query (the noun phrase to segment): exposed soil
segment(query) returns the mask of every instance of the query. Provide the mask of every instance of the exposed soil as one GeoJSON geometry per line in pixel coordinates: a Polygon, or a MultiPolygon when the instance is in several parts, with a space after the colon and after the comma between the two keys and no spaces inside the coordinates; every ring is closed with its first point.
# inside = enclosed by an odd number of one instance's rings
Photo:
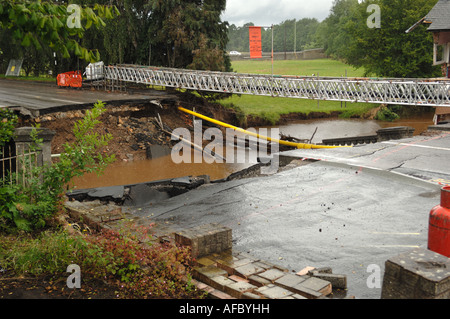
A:
{"type": "Polygon", "coordinates": [[[87,277],[82,279],[82,284],[80,289],[69,289],[66,282],[69,273],[53,277],[44,276],[43,277],[23,278],[4,278],[0,277],[0,299],[117,299],[117,292],[120,288],[113,285],[97,279],[87,277]]]}
{"type": "MultiPolygon", "coordinates": [[[[241,124],[235,112],[218,104],[213,104],[191,94],[183,94],[170,92],[166,97],[162,96],[161,101],[135,102],[120,105],[106,104],[106,110],[100,118],[101,124],[96,129],[97,134],[112,134],[112,139],[104,151],[115,155],[118,160],[146,159],[146,150],[149,145],[166,145],[170,147],[172,143],[169,135],[161,130],[158,123],[160,118],[167,132],[180,127],[192,129],[193,117],[178,110],[178,105],[191,109],[195,108],[196,111],[207,116],[235,125],[241,124]],[[175,99],[172,97],[176,94],[175,99]]],[[[19,126],[30,126],[38,123],[43,128],[51,129],[56,133],[52,143],[52,154],[60,154],[64,149],[63,145],[74,141],[73,128],[75,123],[85,116],[86,109],[71,110],[45,114],[36,118],[21,118],[19,126]]],[[[208,127],[209,123],[203,122],[204,128],[208,127]]],[[[256,125],[257,118],[251,122],[256,125]]]]}

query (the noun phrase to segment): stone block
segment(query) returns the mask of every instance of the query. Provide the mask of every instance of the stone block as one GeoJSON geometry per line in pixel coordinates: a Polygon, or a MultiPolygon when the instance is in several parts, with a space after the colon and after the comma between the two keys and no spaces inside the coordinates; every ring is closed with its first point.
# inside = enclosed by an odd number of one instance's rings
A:
{"type": "Polygon", "coordinates": [[[215,261],[211,259],[206,257],[203,257],[196,260],[196,264],[200,266],[210,266],[215,265],[215,261]]]}
{"type": "Polygon", "coordinates": [[[332,288],[345,289],[347,288],[347,277],[344,275],[335,274],[327,273],[322,273],[314,271],[313,270],[312,275],[313,277],[321,279],[330,282],[332,286],[332,288]]]}
{"type": "Polygon", "coordinates": [[[309,288],[301,286],[301,284],[298,285],[292,288],[292,291],[296,293],[293,294],[297,294],[301,296],[302,296],[307,299],[318,299],[323,297],[323,294],[319,292],[309,288]]]}
{"type": "Polygon", "coordinates": [[[292,287],[291,290],[292,291],[308,298],[319,298],[323,296],[329,295],[332,291],[332,287],[330,282],[318,278],[312,277],[305,277],[305,280],[298,284],[292,287]]]}
{"type": "Polygon", "coordinates": [[[184,246],[189,246],[193,257],[203,257],[215,253],[219,253],[231,249],[232,245],[232,238],[231,229],[217,224],[208,224],[188,229],[175,233],[175,242],[184,246]]]}
{"type": "Polygon", "coordinates": [[[419,248],[408,252],[400,254],[386,261],[381,297],[383,299],[450,299],[450,258],[426,249],[419,248]]]}

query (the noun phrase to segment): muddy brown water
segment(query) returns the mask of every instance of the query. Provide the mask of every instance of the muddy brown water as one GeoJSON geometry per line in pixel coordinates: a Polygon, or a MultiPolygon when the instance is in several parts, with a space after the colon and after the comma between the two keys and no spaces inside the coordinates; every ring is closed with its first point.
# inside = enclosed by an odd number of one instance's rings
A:
{"type": "MultiPolygon", "coordinates": [[[[206,163],[178,164],[173,162],[170,155],[156,159],[140,161],[117,162],[109,166],[100,177],[95,174],[88,174],[75,180],[76,188],[81,189],[142,183],[152,181],[187,176],[209,175],[212,180],[222,179],[237,171],[249,167],[252,163],[231,164],[215,162],[211,164],[206,163]]],[[[433,124],[433,110],[428,110],[419,114],[409,115],[393,122],[383,122],[372,120],[344,119],[304,120],[277,127],[282,134],[302,139],[312,139],[312,143],[320,143],[323,139],[369,135],[375,134],[378,129],[387,127],[408,126],[415,128],[415,136],[427,130],[428,126],[433,124]]]]}

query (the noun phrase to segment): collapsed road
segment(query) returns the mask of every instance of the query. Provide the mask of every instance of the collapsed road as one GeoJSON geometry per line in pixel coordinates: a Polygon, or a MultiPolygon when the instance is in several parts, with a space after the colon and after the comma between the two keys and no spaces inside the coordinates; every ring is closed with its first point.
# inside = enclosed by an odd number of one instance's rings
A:
{"type": "MultiPolygon", "coordinates": [[[[134,193],[127,186],[86,191],[101,205],[91,210],[104,209],[108,204],[139,221],[163,226],[168,231],[176,231],[215,222],[233,229],[233,247],[294,271],[310,266],[317,267],[331,267],[335,273],[348,275],[348,294],[360,298],[376,299],[380,297],[381,287],[368,287],[369,266],[376,265],[382,270],[386,259],[417,247],[427,248],[428,212],[439,202],[440,186],[450,183],[450,164],[447,159],[450,148],[450,136],[448,132],[441,131],[434,134],[378,143],[361,145],[356,147],[321,150],[294,150],[280,153],[281,158],[299,161],[306,165],[297,165],[269,176],[262,176],[249,174],[243,178],[230,179],[215,183],[201,182],[192,187],[193,178],[181,178],[175,182],[185,185],[172,194],[166,187],[163,194],[155,193],[155,188],[150,187],[153,197],[143,196],[141,192],[134,193]],[[125,194],[140,202],[128,201],[125,206],[122,202],[118,207],[117,198],[125,194]]],[[[74,199],[69,205],[90,205],[74,199]]],[[[111,120],[115,127],[120,120],[112,116],[111,120]]],[[[43,97],[47,102],[58,95],[43,97]]],[[[66,99],[73,105],[84,103],[66,99]]],[[[80,200],[84,197],[82,189],[78,194],[80,200]]],[[[136,189],[147,189],[138,184],[136,189]]],[[[40,97],[31,96],[33,102],[40,97]]],[[[54,100],[56,104],[66,103],[54,100]]]]}
{"type": "Polygon", "coordinates": [[[348,275],[348,294],[358,298],[379,299],[382,285],[369,287],[367,283],[373,264],[383,271],[386,260],[398,254],[418,247],[427,248],[428,212],[439,202],[441,185],[449,180],[450,165],[446,159],[450,150],[450,134],[441,131],[431,136],[419,136],[400,140],[358,146],[353,148],[322,150],[295,150],[280,153],[281,158],[292,160],[303,161],[305,165],[298,165],[269,176],[256,176],[229,180],[218,183],[205,183],[189,191],[138,207],[126,205],[119,207],[122,213],[140,222],[161,225],[168,231],[179,231],[208,223],[217,223],[233,229],[233,248],[295,271],[308,267],[331,267],[334,272],[348,275]]]}

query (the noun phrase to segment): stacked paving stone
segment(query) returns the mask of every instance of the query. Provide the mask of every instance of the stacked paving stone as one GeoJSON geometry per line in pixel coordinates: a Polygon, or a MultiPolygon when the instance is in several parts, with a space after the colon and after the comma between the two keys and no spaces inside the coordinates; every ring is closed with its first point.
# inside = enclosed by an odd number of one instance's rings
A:
{"type": "Polygon", "coordinates": [[[195,279],[199,281],[198,287],[207,291],[213,296],[220,298],[255,299],[312,299],[323,298],[332,293],[332,280],[338,288],[346,289],[346,277],[341,275],[333,275],[330,269],[313,269],[305,274],[294,274],[281,267],[258,259],[246,253],[236,251],[232,249],[231,234],[231,229],[215,224],[208,224],[186,230],[175,234],[176,243],[191,247],[192,255],[197,259],[193,274],[195,279]]]}
{"type": "Polygon", "coordinates": [[[332,286],[331,282],[316,277],[310,273],[306,275],[299,275],[291,273],[286,269],[251,256],[246,253],[229,250],[221,253],[215,253],[205,257],[199,258],[193,272],[194,278],[212,288],[225,293],[233,298],[242,299],[312,299],[323,298],[332,293],[332,286]]]}

